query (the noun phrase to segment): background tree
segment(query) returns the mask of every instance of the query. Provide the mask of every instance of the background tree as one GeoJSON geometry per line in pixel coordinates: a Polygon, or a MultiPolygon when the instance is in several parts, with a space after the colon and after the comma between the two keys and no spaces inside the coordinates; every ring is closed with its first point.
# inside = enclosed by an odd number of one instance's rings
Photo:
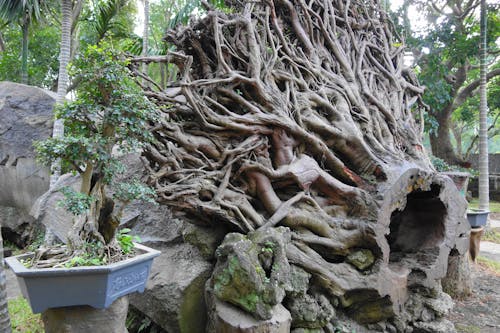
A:
{"type": "MultiPolygon", "coordinates": [[[[113,42],[114,47],[129,50],[131,45],[140,38],[133,33],[134,25],[134,19],[136,11],[135,2],[128,0],[97,0],[86,2],[81,12],[80,22],[78,26],[78,37],[74,39],[72,50],[72,58],[76,55],[80,47],[84,49],[91,45],[96,45],[107,39],[113,42]]],[[[70,91],[74,90],[80,82],[78,78],[71,81],[71,83],[67,90],[70,91]]],[[[72,17],[75,18],[76,8],[72,17]]],[[[74,22],[72,30],[74,30],[74,22]]]]}
{"type": "MultiPolygon", "coordinates": [[[[150,21],[149,0],[143,0],[144,18],[143,26],[142,43],[142,51],[141,55],[145,57],[146,56],[148,55],[149,41],[148,42],[149,36],[149,28],[150,30],[149,23],[150,21]]],[[[143,73],[147,75],[147,72],[148,66],[145,62],[142,69],[143,73]]]]}
{"type": "MultiPolygon", "coordinates": [[[[57,81],[58,65],[58,49],[54,49],[54,45],[58,45],[60,32],[58,24],[51,17],[47,17],[47,24],[39,23],[35,24],[36,29],[31,29],[29,37],[30,43],[30,50],[28,56],[28,75],[30,84],[52,90],[55,82],[57,81]]],[[[4,50],[0,52],[0,80],[20,82],[21,74],[21,49],[18,42],[22,39],[22,31],[14,25],[9,25],[2,29],[2,33],[4,42],[4,50]]]]}
{"type": "MultiPolygon", "coordinates": [[[[423,98],[430,107],[427,118],[427,127],[433,154],[443,159],[450,164],[463,165],[469,165],[456,150],[451,139],[451,130],[455,128],[452,115],[462,106],[477,95],[480,82],[479,77],[479,55],[477,51],[479,44],[479,15],[478,8],[481,0],[474,0],[465,2],[458,0],[446,1],[435,0],[431,1],[406,1],[398,13],[402,16],[400,23],[402,29],[407,36],[407,44],[413,51],[420,72],[419,79],[427,88],[423,98]],[[408,16],[410,4],[424,13],[428,23],[426,31],[416,33],[411,30],[408,16]]],[[[495,41],[500,37],[500,31],[498,6],[491,6],[488,17],[490,21],[487,42],[491,49],[488,60],[490,65],[496,62],[498,54],[495,50],[495,41]]],[[[487,75],[488,80],[500,75],[500,68],[490,66],[487,75]]]]}
{"type": "Polygon", "coordinates": [[[115,40],[118,47],[120,41],[134,36],[133,30],[134,28],[134,18],[136,14],[136,9],[135,2],[130,0],[96,0],[91,2],[84,8],[82,16],[81,39],[82,47],[85,48],[89,45],[96,45],[106,38],[115,40]]]}
{"type": "Polygon", "coordinates": [[[21,83],[28,84],[28,46],[29,28],[32,23],[40,18],[41,9],[44,7],[44,1],[38,0],[0,0],[0,18],[7,21],[18,23],[22,30],[22,40],[21,83]]]}
{"type": "Polygon", "coordinates": [[[489,185],[488,154],[488,127],[487,120],[488,108],[486,88],[487,74],[487,24],[487,13],[486,2],[485,0],[481,0],[480,29],[480,99],[479,122],[479,208],[487,210],[489,209],[489,185]]]}
{"type": "MultiPolygon", "coordinates": [[[[71,32],[73,12],[73,4],[72,0],[61,0],[61,15],[62,19],[61,24],[61,34],[59,64],[59,70],[57,91],[56,106],[64,104],[66,97],[67,89],[69,81],[68,70],[68,66],[71,54],[71,32]]],[[[61,166],[60,161],[56,161],[51,166],[50,186],[51,188],[55,185],[61,174],[61,166]]],[[[64,135],[64,121],[56,118],[54,122],[52,134],[53,138],[62,138],[64,135]]],[[[54,234],[52,230],[47,229],[45,235],[45,243],[49,245],[54,242],[54,234]]]]}
{"type": "MultiPolygon", "coordinates": [[[[453,132],[454,141],[457,153],[463,160],[469,160],[472,154],[478,154],[479,137],[478,124],[480,105],[480,96],[478,94],[470,98],[455,111],[452,116],[453,132]]],[[[500,76],[490,80],[487,85],[488,115],[488,135],[489,149],[493,152],[500,152],[500,147],[497,142],[500,132],[500,76]]]]}

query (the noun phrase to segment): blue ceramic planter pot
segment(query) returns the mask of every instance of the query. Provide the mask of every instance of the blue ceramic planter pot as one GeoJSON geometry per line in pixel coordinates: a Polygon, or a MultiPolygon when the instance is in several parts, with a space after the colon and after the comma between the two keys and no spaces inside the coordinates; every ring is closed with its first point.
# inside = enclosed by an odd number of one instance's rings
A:
{"type": "Polygon", "coordinates": [[[469,209],[467,212],[467,218],[472,228],[475,228],[484,226],[487,224],[487,220],[489,212],[490,211],[484,210],[469,209]]]}
{"type": "Polygon", "coordinates": [[[34,269],[26,268],[20,261],[33,255],[32,253],[6,258],[6,262],[17,276],[23,296],[27,298],[34,313],[39,313],[51,308],[80,305],[89,305],[96,308],[107,308],[118,298],[136,291],[143,292],[148,278],[153,259],[161,254],[161,252],[139,244],[135,244],[135,248],[141,253],[132,258],[113,264],[102,266],[94,266],[67,268],[54,268],[34,269]]]}

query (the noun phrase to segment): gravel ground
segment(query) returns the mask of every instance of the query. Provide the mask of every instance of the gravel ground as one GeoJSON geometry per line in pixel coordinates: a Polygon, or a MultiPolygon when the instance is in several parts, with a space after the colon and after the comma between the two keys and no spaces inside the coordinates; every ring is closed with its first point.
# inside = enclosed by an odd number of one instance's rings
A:
{"type": "Polygon", "coordinates": [[[455,306],[448,319],[454,323],[459,333],[496,333],[500,332],[500,276],[489,270],[478,265],[473,265],[472,271],[474,282],[473,295],[467,299],[456,302],[455,306]]]}

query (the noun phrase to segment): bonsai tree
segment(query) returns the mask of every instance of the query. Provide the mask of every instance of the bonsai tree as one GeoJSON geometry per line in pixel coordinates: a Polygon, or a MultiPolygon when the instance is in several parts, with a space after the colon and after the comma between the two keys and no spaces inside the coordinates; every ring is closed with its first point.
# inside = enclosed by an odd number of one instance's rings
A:
{"type": "MultiPolygon", "coordinates": [[[[141,149],[143,144],[152,140],[150,132],[146,130],[147,124],[155,118],[154,108],[142,94],[130,76],[127,61],[116,52],[110,43],[102,43],[98,46],[91,46],[70,67],[73,76],[81,82],[78,89],[76,99],[63,105],[56,110],[56,118],[64,120],[65,136],[60,138],[50,138],[35,144],[39,160],[47,165],[59,160],[65,170],[79,173],[82,177],[79,192],[67,186],[62,191],[65,197],[61,203],[75,216],[73,227],[68,237],[68,245],[60,259],[47,259],[43,265],[52,265],[78,258],[92,258],[90,265],[107,261],[112,249],[117,248],[114,237],[124,205],[134,199],[153,200],[154,191],[137,180],[114,184],[114,195],[109,195],[105,188],[113,183],[116,175],[124,171],[124,167],[115,156],[119,153],[124,153],[141,149]],[[115,209],[115,200],[122,201],[120,209],[115,209]]],[[[37,255],[42,259],[55,250],[45,250],[37,255]]]]}

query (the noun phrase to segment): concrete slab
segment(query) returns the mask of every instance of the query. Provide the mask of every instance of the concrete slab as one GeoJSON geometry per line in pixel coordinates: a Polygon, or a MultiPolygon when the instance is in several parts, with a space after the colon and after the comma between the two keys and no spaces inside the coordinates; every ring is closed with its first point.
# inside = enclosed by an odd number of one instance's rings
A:
{"type": "Polygon", "coordinates": [[[480,255],[492,260],[499,262],[500,262],[500,244],[495,243],[486,241],[482,241],[480,244],[480,255]]]}

